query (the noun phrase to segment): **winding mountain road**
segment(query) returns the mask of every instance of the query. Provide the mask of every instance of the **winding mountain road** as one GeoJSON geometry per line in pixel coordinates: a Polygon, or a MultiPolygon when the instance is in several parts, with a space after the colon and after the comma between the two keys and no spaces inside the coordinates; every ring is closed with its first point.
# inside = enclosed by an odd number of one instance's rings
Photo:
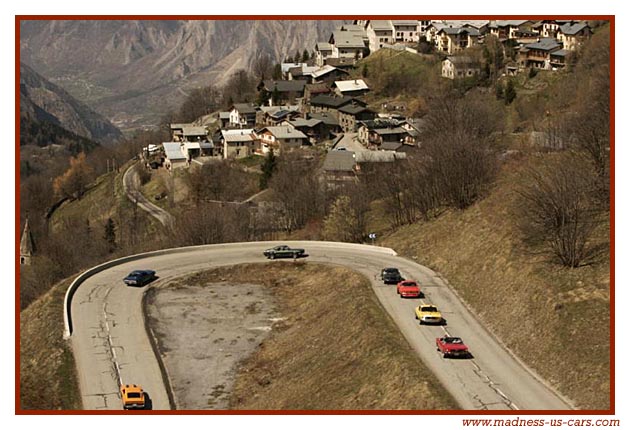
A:
{"type": "Polygon", "coordinates": [[[166,211],[152,203],[140,192],[140,180],[138,174],[135,169],[136,163],[126,170],[123,176],[123,187],[127,196],[132,203],[137,203],[140,208],[156,219],[165,227],[170,227],[175,219],[166,211]]]}
{"type": "MultiPolygon", "coordinates": [[[[430,270],[407,259],[398,257],[392,249],[371,246],[326,242],[288,241],[289,245],[306,249],[309,254],[305,261],[345,266],[369,277],[376,295],[421,359],[465,410],[567,410],[572,408],[570,404],[546,385],[504,348],[475,318],[450,289],[430,270]],[[384,286],[379,277],[381,268],[391,266],[398,267],[405,277],[417,279],[423,288],[425,299],[400,299],[392,285],[384,286]],[[435,339],[445,331],[454,336],[461,336],[469,346],[474,359],[444,359],[435,349],[435,339]],[[448,326],[420,326],[414,317],[414,309],[422,300],[438,305],[448,322],[448,326]]],[[[80,285],[72,298],[71,311],[73,330],[71,340],[77,364],[84,409],[121,409],[118,393],[118,383],[141,383],[150,396],[153,409],[169,409],[170,405],[158,362],[145,329],[142,311],[142,296],[146,288],[128,288],[121,279],[133,269],[146,268],[156,270],[160,278],[155,283],[162,282],[214,267],[235,264],[265,262],[262,251],[278,242],[252,242],[183,248],[171,253],[152,255],[114,266],[91,276],[80,285]]]]}

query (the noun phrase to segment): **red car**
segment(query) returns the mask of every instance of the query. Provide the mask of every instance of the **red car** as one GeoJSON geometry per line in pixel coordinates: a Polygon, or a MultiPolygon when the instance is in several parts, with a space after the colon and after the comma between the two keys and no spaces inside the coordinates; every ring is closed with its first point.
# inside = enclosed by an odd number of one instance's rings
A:
{"type": "Polygon", "coordinates": [[[449,357],[469,357],[470,353],[467,346],[466,346],[461,338],[457,337],[447,336],[442,336],[444,337],[437,338],[436,341],[437,350],[442,353],[444,358],[449,357]]]}
{"type": "Polygon", "coordinates": [[[402,297],[412,297],[417,298],[421,296],[420,287],[416,281],[412,280],[403,280],[397,284],[397,293],[402,297]]]}

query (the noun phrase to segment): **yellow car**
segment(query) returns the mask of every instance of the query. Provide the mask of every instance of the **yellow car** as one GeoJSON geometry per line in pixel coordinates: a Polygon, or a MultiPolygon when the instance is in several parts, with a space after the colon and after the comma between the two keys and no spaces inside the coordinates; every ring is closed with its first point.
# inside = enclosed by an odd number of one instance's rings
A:
{"type": "Polygon", "coordinates": [[[124,409],[145,409],[145,394],[141,386],[134,384],[125,384],[120,387],[121,397],[123,404],[124,409]]]}
{"type": "Polygon", "coordinates": [[[420,324],[444,324],[445,322],[440,312],[435,305],[429,304],[422,304],[415,309],[415,318],[419,320],[420,324]]]}

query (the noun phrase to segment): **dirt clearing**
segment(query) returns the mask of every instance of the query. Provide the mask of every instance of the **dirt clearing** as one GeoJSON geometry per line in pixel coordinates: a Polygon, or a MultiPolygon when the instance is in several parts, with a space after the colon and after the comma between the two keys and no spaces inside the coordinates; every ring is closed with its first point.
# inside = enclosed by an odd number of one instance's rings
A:
{"type": "Polygon", "coordinates": [[[254,351],[271,330],[276,317],[272,298],[266,288],[248,283],[206,283],[202,285],[190,279],[177,281],[150,290],[146,303],[147,319],[156,337],[161,356],[168,373],[177,409],[228,409],[229,395],[233,386],[238,363],[254,351]]]}

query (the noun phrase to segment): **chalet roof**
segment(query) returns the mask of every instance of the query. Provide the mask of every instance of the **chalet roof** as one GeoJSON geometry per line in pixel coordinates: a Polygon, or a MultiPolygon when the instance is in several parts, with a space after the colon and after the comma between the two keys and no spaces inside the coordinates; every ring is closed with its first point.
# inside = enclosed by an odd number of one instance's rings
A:
{"type": "Polygon", "coordinates": [[[332,51],[333,48],[331,44],[326,42],[317,42],[316,45],[316,50],[321,51],[332,51]]]}
{"type": "Polygon", "coordinates": [[[241,129],[239,130],[222,130],[221,133],[223,138],[227,143],[238,142],[251,142],[255,140],[255,138],[253,135],[253,129],[241,129]]]}
{"type": "Polygon", "coordinates": [[[273,126],[265,127],[261,129],[261,133],[264,133],[265,130],[269,131],[272,135],[279,139],[305,139],[308,137],[300,131],[291,126],[285,126],[273,126]]]}
{"type": "Polygon", "coordinates": [[[165,152],[166,158],[170,160],[184,160],[187,158],[183,153],[181,149],[181,144],[178,142],[165,142],[162,144],[165,152]]]}
{"type": "Polygon", "coordinates": [[[252,114],[256,112],[259,108],[258,107],[251,104],[245,103],[237,103],[239,104],[234,104],[232,108],[237,110],[239,113],[244,114],[252,114]]]}
{"type": "Polygon", "coordinates": [[[292,126],[296,128],[301,127],[312,128],[322,123],[323,121],[319,119],[312,118],[308,119],[300,118],[296,118],[293,120],[289,121],[289,122],[292,126]]]}
{"type": "Polygon", "coordinates": [[[350,172],[354,171],[355,165],[356,165],[355,154],[353,151],[342,151],[334,150],[328,152],[326,156],[322,167],[324,171],[341,171],[350,172]]]}
{"type": "Polygon", "coordinates": [[[563,57],[568,55],[572,52],[571,51],[564,49],[560,49],[551,53],[552,56],[559,56],[563,57]]]}
{"type": "Polygon", "coordinates": [[[220,112],[219,114],[219,118],[222,119],[229,119],[230,112],[220,112]]]}
{"type": "Polygon", "coordinates": [[[474,28],[452,27],[445,27],[438,31],[438,33],[439,33],[443,32],[448,35],[453,35],[468,34],[473,36],[477,36],[479,35],[479,31],[478,30],[474,28]]]}
{"type": "Polygon", "coordinates": [[[182,145],[185,151],[187,151],[191,149],[201,149],[200,143],[198,142],[183,142],[182,145]]]}
{"type": "Polygon", "coordinates": [[[316,83],[314,84],[308,84],[305,86],[305,90],[307,90],[312,94],[313,94],[327,93],[331,91],[326,83],[316,83]]]}
{"type": "Polygon", "coordinates": [[[428,121],[422,118],[410,118],[403,121],[415,130],[418,131],[422,131],[424,128],[427,122],[428,121]]]}
{"type": "Polygon", "coordinates": [[[399,120],[388,118],[375,118],[377,119],[359,121],[359,124],[366,127],[368,130],[372,130],[381,129],[388,127],[398,127],[400,122],[399,120]]]}
{"type": "Polygon", "coordinates": [[[356,115],[360,113],[367,112],[372,112],[371,110],[366,107],[358,105],[344,105],[337,110],[340,112],[345,113],[351,115],[356,115]]]}
{"type": "Polygon", "coordinates": [[[275,115],[276,114],[281,111],[295,112],[299,112],[299,106],[297,105],[281,105],[279,106],[261,106],[260,110],[271,116],[275,115]]]}
{"type": "Polygon", "coordinates": [[[374,129],[373,131],[381,136],[395,134],[400,134],[407,133],[409,132],[405,129],[401,127],[396,127],[390,128],[392,127],[388,127],[386,128],[382,128],[374,129]]]}
{"type": "Polygon", "coordinates": [[[354,58],[349,58],[345,57],[335,58],[330,57],[325,59],[326,66],[327,65],[328,65],[339,68],[344,67],[350,67],[354,65],[354,58]]]}
{"type": "Polygon", "coordinates": [[[369,90],[369,88],[363,79],[356,79],[354,80],[335,81],[334,84],[342,93],[345,92],[356,91],[369,90]]]}
{"type": "Polygon", "coordinates": [[[317,68],[308,74],[314,78],[318,78],[323,76],[336,70],[338,70],[346,74],[348,73],[344,71],[336,68],[336,67],[329,65],[324,65],[323,67],[317,68]]]}
{"type": "Polygon", "coordinates": [[[339,27],[340,32],[341,31],[347,31],[354,32],[365,33],[363,26],[355,24],[344,24],[339,27]]]}
{"type": "Polygon", "coordinates": [[[480,64],[479,61],[467,56],[448,56],[446,60],[443,61],[449,61],[456,65],[461,66],[478,66],[479,68],[480,64]]]}
{"type": "Polygon", "coordinates": [[[318,113],[315,113],[309,114],[310,118],[320,120],[326,125],[331,126],[339,126],[339,123],[337,118],[333,115],[327,112],[322,112],[318,113]]]}
{"type": "Polygon", "coordinates": [[[350,103],[353,101],[353,98],[348,96],[338,97],[333,96],[324,94],[311,98],[310,102],[311,106],[314,105],[324,106],[334,108],[338,108],[350,103]]]}
{"type": "Polygon", "coordinates": [[[276,87],[279,93],[287,92],[303,92],[305,86],[307,82],[304,80],[276,80],[278,81],[270,80],[265,80],[264,83],[265,89],[270,92],[274,91],[276,87]]]}
{"type": "Polygon", "coordinates": [[[491,22],[488,20],[446,20],[442,22],[448,26],[457,27],[471,27],[479,29],[489,24],[491,22]]]}
{"type": "Polygon", "coordinates": [[[350,31],[346,31],[336,30],[332,32],[331,43],[334,41],[334,45],[340,48],[365,48],[365,43],[363,37],[360,32],[350,31]]]}
{"type": "Polygon", "coordinates": [[[182,129],[185,127],[190,127],[194,125],[191,123],[173,123],[171,124],[170,125],[170,129],[173,130],[178,129],[182,129]]]}
{"type": "Polygon", "coordinates": [[[395,141],[386,141],[388,142],[384,142],[379,146],[384,150],[389,150],[394,151],[398,149],[403,146],[403,143],[395,141]]]}
{"type": "Polygon", "coordinates": [[[393,30],[393,26],[391,21],[389,20],[371,20],[369,24],[370,28],[371,26],[374,31],[388,31],[393,30]]]}
{"type": "Polygon", "coordinates": [[[534,43],[524,45],[524,48],[529,49],[534,49],[546,51],[553,51],[558,49],[562,46],[556,39],[550,38],[541,38],[540,40],[534,43]]]}
{"type": "Polygon", "coordinates": [[[284,74],[288,73],[290,69],[300,67],[300,69],[303,65],[307,65],[304,63],[281,63],[281,72],[284,74]]]}
{"type": "Polygon", "coordinates": [[[519,27],[524,24],[531,21],[525,20],[497,20],[490,24],[490,27],[494,28],[499,27],[519,27]]]}
{"type": "Polygon", "coordinates": [[[416,20],[391,20],[391,24],[392,23],[394,27],[399,26],[416,26],[418,25],[418,21],[416,20]]]}
{"type": "Polygon", "coordinates": [[[581,31],[586,28],[590,30],[590,28],[587,23],[583,22],[573,24],[569,23],[563,24],[565,25],[560,26],[558,31],[566,35],[575,35],[581,31]]]}
{"type": "Polygon", "coordinates": [[[185,136],[206,136],[208,132],[206,128],[207,127],[199,126],[187,126],[183,128],[182,134],[185,136]]]}

